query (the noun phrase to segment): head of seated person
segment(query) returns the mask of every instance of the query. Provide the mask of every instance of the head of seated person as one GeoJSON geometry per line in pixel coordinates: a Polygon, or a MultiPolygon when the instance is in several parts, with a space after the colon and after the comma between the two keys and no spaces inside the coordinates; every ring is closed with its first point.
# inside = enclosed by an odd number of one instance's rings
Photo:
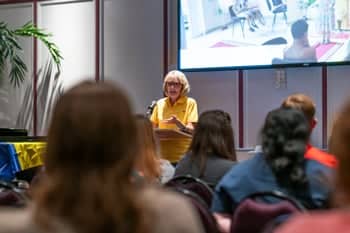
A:
{"type": "Polygon", "coordinates": [[[145,115],[138,114],[136,115],[137,133],[137,142],[139,151],[138,154],[138,158],[136,159],[136,163],[135,168],[139,173],[146,181],[150,183],[159,182],[161,178],[161,162],[159,154],[157,154],[157,145],[156,140],[153,129],[152,123],[145,115]]]}
{"type": "Polygon", "coordinates": [[[291,46],[286,49],[283,54],[284,63],[285,62],[290,63],[294,63],[313,62],[317,61],[316,52],[316,46],[311,46],[309,41],[308,34],[308,25],[305,19],[299,19],[292,24],[291,29],[291,33],[293,38],[293,42],[291,46]]]}
{"type": "Polygon", "coordinates": [[[335,182],[334,183],[335,189],[333,197],[334,204],[337,208],[330,210],[319,212],[314,212],[296,216],[275,231],[277,233],[309,232],[317,226],[317,232],[328,233],[338,232],[349,232],[349,216],[348,209],[350,202],[350,176],[349,172],[350,166],[350,148],[349,144],[350,138],[350,102],[349,98],[345,104],[337,114],[336,119],[333,125],[332,131],[329,142],[329,152],[336,156],[339,162],[339,166],[336,170],[335,182]]]}
{"type": "Polygon", "coordinates": [[[270,167],[276,178],[278,185],[292,191],[298,191],[306,187],[307,181],[304,165],[304,154],[309,136],[310,135],[309,124],[302,112],[298,110],[290,108],[281,108],[269,112],[265,120],[261,133],[262,150],[266,161],[270,167]]]}
{"type": "Polygon", "coordinates": [[[55,227],[54,221],[48,221],[50,217],[68,224],[76,232],[142,232],[147,226],[146,216],[141,205],[136,197],[136,188],[131,178],[135,162],[135,156],[137,151],[132,139],[136,138],[136,126],[127,95],[119,88],[109,83],[96,83],[92,81],[84,81],[66,92],[58,101],[55,107],[50,128],[48,134],[47,150],[44,160],[46,175],[34,191],[35,210],[34,217],[39,226],[49,230],[55,227]]]}
{"type": "Polygon", "coordinates": [[[221,178],[232,166],[236,160],[236,155],[234,141],[234,134],[230,116],[227,112],[220,110],[209,110],[200,114],[198,122],[196,126],[188,153],[178,164],[176,168],[175,175],[182,175],[191,174],[191,175],[202,179],[214,187],[221,178]]]}

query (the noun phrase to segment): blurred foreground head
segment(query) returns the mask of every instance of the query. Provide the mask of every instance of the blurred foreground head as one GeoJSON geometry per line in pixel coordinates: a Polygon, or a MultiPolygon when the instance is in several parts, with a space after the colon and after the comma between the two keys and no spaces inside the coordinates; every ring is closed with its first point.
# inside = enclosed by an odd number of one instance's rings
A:
{"type": "Polygon", "coordinates": [[[80,233],[119,232],[123,233],[134,232],[138,233],[147,232],[147,217],[137,196],[137,186],[132,182],[131,175],[133,170],[137,148],[134,144],[136,133],[135,119],[132,113],[127,96],[120,88],[110,83],[96,83],[92,81],[84,81],[66,92],[58,101],[54,110],[51,125],[48,135],[47,151],[44,161],[47,174],[35,192],[34,198],[36,206],[35,221],[47,232],[51,232],[56,225],[52,219],[65,223],[73,232],[80,233]]]}
{"type": "Polygon", "coordinates": [[[339,161],[337,170],[336,171],[336,188],[337,192],[335,192],[336,198],[336,204],[344,206],[344,204],[350,203],[350,172],[349,174],[350,166],[350,98],[344,105],[341,110],[338,114],[334,123],[331,136],[329,142],[329,152],[335,156],[339,161]]]}
{"type": "Polygon", "coordinates": [[[117,168],[120,176],[128,177],[130,175],[134,158],[134,146],[132,146],[132,141],[136,135],[135,124],[128,99],[123,91],[110,83],[96,83],[92,81],[85,81],[69,90],[58,101],[54,111],[50,129],[48,135],[48,142],[47,155],[45,159],[45,165],[48,173],[59,173],[63,171],[70,173],[102,172],[113,167],[117,168]]]}

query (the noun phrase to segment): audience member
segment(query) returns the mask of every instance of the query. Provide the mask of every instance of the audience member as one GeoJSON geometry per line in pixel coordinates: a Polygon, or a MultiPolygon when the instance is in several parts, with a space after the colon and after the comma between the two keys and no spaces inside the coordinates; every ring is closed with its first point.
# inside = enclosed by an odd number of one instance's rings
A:
{"type": "Polygon", "coordinates": [[[317,45],[313,46],[310,45],[308,37],[308,25],[305,19],[299,19],[293,23],[291,27],[291,31],[293,39],[293,42],[291,46],[284,51],[284,55],[283,56],[286,61],[305,62],[316,62],[317,59],[316,54],[316,49],[317,45]]]}
{"type": "Polygon", "coordinates": [[[151,121],[147,117],[143,115],[137,115],[136,118],[138,133],[138,149],[139,147],[138,157],[136,160],[136,168],[140,175],[144,177],[146,181],[151,182],[159,182],[164,183],[173,177],[175,169],[168,160],[161,159],[157,152],[157,146],[155,138],[151,121]]]}
{"type": "Polygon", "coordinates": [[[281,108],[269,112],[266,118],[261,132],[262,152],[257,154],[252,158],[239,163],[232,168],[222,179],[216,187],[214,198],[212,205],[212,210],[223,232],[228,232],[230,228],[230,219],[236,207],[241,200],[252,193],[267,191],[279,191],[287,194],[297,199],[308,208],[321,208],[325,206],[329,197],[330,189],[322,179],[331,174],[331,170],[327,167],[314,160],[304,160],[304,154],[310,131],[308,123],[304,115],[301,111],[293,109],[281,108]]]}
{"type": "Polygon", "coordinates": [[[226,172],[235,164],[236,158],[234,142],[234,137],[230,115],[224,111],[218,110],[210,110],[202,113],[199,118],[188,153],[180,161],[177,166],[175,172],[175,176],[184,175],[188,174],[201,179],[213,187],[214,187],[226,172]]]}
{"type": "MultiPolygon", "coordinates": [[[[283,100],[281,107],[292,108],[301,110],[304,114],[309,123],[310,127],[310,133],[314,129],[317,123],[317,120],[315,116],[316,110],[316,106],[312,98],[304,94],[300,93],[296,93],[289,96],[283,100]]],[[[335,157],[330,154],[320,150],[312,146],[308,141],[307,148],[305,154],[305,159],[312,159],[332,168],[333,168],[337,165],[337,161],[335,157]]]]}
{"type": "MultiPolygon", "coordinates": [[[[166,75],[163,82],[163,91],[166,97],[158,100],[150,119],[155,127],[162,129],[178,129],[191,134],[194,129],[194,125],[198,119],[197,103],[193,98],[187,97],[190,90],[190,86],[184,73],[176,70],[172,70],[166,75]]],[[[172,163],[177,163],[181,157],[186,153],[190,144],[191,140],[189,137],[184,139],[180,139],[164,140],[160,141],[160,149],[162,157],[168,160],[172,163]]]]}
{"type": "Polygon", "coordinates": [[[350,222],[350,214],[348,210],[350,203],[350,175],[349,171],[350,167],[350,120],[350,100],[348,100],[335,121],[329,143],[329,151],[336,156],[339,161],[339,165],[336,169],[334,199],[337,209],[325,211],[320,211],[308,214],[304,214],[293,218],[275,232],[280,233],[292,233],[296,232],[301,233],[309,233],[313,232],[322,233],[345,233],[350,231],[349,220],[350,222]]]}
{"type": "Polygon", "coordinates": [[[34,193],[33,206],[27,209],[13,212],[4,210],[0,212],[0,232],[57,232],[90,233],[113,232],[117,233],[176,232],[202,232],[201,226],[189,204],[179,196],[132,182],[131,178],[137,156],[137,148],[134,140],[137,136],[135,119],[132,113],[128,99],[121,89],[111,84],[86,81],[67,91],[57,102],[48,135],[47,151],[44,160],[46,174],[42,179],[34,193]]]}

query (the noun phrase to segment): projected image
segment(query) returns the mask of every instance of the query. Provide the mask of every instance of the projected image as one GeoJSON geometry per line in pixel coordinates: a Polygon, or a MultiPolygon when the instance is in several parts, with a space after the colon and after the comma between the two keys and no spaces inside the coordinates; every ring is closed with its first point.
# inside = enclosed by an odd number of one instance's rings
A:
{"type": "Polygon", "coordinates": [[[269,66],[275,64],[298,64],[337,63],[350,60],[350,46],[349,42],[350,36],[350,5],[349,0],[180,0],[179,23],[180,27],[179,34],[180,38],[179,45],[179,65],[181,69],[222,68],[269,66]]]}

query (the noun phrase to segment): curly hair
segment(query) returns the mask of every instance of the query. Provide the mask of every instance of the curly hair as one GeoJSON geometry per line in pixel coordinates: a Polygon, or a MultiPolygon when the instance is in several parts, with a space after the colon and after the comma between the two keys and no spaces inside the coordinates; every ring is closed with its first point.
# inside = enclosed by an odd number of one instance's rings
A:
{"type": "Polygon", "coordinates": [[[292,192],[297,190],[301,187],[305,187],[307,185],[307,181],[305,171],[305,163],[304,154],[309,136],[309,125],[303,113],[299,110],[288,108],[279,108],[268,113],[261,132],[262,148],[267,162],[275,175],[278,184],[283,187],[292,192]]]}

